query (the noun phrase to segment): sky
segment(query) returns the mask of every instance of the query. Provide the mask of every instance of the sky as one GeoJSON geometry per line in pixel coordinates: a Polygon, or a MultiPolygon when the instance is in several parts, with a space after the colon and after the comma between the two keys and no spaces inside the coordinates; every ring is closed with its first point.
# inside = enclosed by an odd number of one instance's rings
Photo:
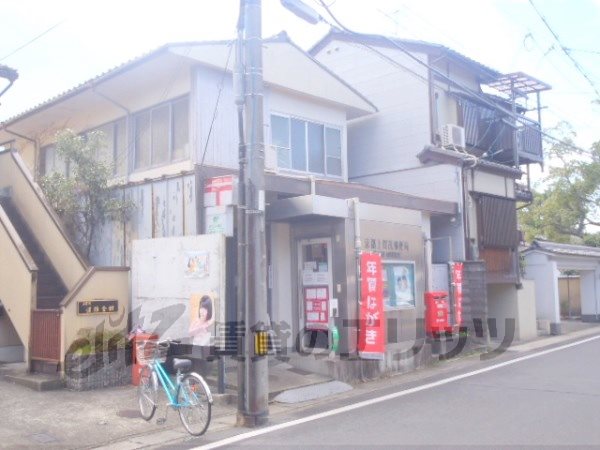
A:
{"type": "MultiPolygon", "coordinates": [[[[545,18],[560,41],[555,39],[528,0],[326,0],[334,15],[347,27],[357,32],[376,33],[443,44],[503,73],[523,71],[551,85],[553,89],[542,94],[544,128],[554,127],[559,121],[568,121],[577,134],[576,144],[585,148],[600,139],[600,105],[594,105],[595,89],[600,91],[600,0],[532,0],[535,6],[545,18]],[[569,49],[581,70],[591,81],[587,80],[563,52],[561,46],[569,49]]],[[[105,0],[101,1],[83,0],[2,0],[0,17],[0,62],[18,70],[20,76],[16,83],[0,100],[0,121],[7,119],[114,67],[169,42],[193,41],[234,38],[239,4],[238,0],[105,0]]],[[[263,37],[285,30],[300,47],[308,49],[329,31],[326,24],[313,25],[306,23],[283,8],[278,0],[263,0],[263,37]]],[[[304,1],[326,16],[315,0],[304,1]]]]}

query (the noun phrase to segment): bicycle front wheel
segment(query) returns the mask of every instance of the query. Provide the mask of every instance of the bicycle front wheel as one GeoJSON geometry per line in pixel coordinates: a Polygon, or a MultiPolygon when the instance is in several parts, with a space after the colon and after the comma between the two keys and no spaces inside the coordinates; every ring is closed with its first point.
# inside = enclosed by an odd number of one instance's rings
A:
{"type": "Polygon", "coordinates": [[[211,416],[211,405],[209,401],[209,397],[201,378],[198,374],[192,373],[185,376],[182,380],[178,388],[177,395],[177,400],[180,418],[185,428],[191,435],[198,436],[204,434],[210,424],[211,416]]]}
{"type": "Polygon", "coordinates": [[[148,421],[153,417],[156,409],[156,386],[152,378],[152,370],[147,366],[143,366],[140,372],[138,390],[138,400],[140,411],[142,418],[148,421]]]}

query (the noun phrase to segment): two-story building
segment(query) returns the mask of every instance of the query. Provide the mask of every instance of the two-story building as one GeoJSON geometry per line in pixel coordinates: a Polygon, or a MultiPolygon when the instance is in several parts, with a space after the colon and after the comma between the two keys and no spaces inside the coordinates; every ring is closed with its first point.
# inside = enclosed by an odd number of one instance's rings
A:
{"type": "MultiPolygon", "coordinates": [[[[273,326],[283,330],[284,344],[294,365],[349,380],[373,371],[407,370],[421,364],[428,355],[422,326],[417,325],[424,315],[423,296],[427,286],[431,230],[452,224],[452,218],[460,218],[457,198],[430,199],[400,192],[394,184],[377,186],[369,182],[349,181],[349,169],[381,158],[378,145],[370,146],[368,159],[353,152],[354,164],[349,159],[348,125],[378,116],[378,106],[282,35],[264,40],[264,116],[266,144],[266,182],[269,316],[273,326]],[[403,275],[403,291],[388,286],[385,295],[387,318],[386,350],[380,361],[355,363],[359,325],[357,254],[362,250],[381,252],[390,285],[403,275]],[[339,329],[340,338],[338,354],[331,354],[331,327],[339,329]],[[310,311],[315,295],[327,300],[326,311],[310,311]],[[315,351],[321,352],[320,358],[305,355],[315,351]]],[[[9,150],[0,155],[0,167],[14,160],[38,178],[56,170],[68,175],[69,168],[54,149],[56,132],[67,127],[82,135],[91,130],[103,130],[106,140],[97,157],[113,165],[115,194],[129,197],[136,206],[129,222],[106,222],[91,251],[92,263],[109,266],[129,266],[133,240],[202,234],[206,232],[203,198],[205,179],[238,172],[238,128],[233,86],[234,42],[170,44],[111,70],[1,124],[0,144],[9,150]]],[[[0,340],[38,309],[57,309],[57,302],[50,305],[8,295],[0,284],[0,296],[9,314],[0,320],[0,340]],[[25,303],[18,316],[10,313],[18,302],[25,303]]],[[[235,288],[222,293],[228,319],[235,319],[235,288]]],[[[28,329],[14,334],[11,341],[29,347],[28,329]]],[[[20,182],[8,176],[0,180],[0,186],[9,197],[12,185],[20,182]]],[[[41,247],[51,249],[52,240],[33,229],[41,247]]],[[[12,202],[18,211],[28,209],[16,196],[12,202]]],[[[385,136],[375,135],[372,143],[379,144],[385,136]]],[[[235,271],[229,273],[230,284],[235,283],[235,271]]],[[[61,265],[60,260],[50,257],[52,265],[61,265]]],[[[32,348],[30,358],[40,357],[32,348]]]]}
{"type": "Polygon", "coordinates": [[[504,335],[505,319],[514,318],[517,322],[516,338],[528,338],[536,325],[520,323],[518,312],[526,299],[519,299],[520,280],[516,202],[532,200],[529,188],[529,164],[543,163],[542,144],[539,119],[539,92],[548,89],[547,85],[521,73],[505,75],[441,45],[374,35],[363,35],[332,31],[312,48],[311,54],[377,105],[378,113],[348,120],[348,141],[349,179],[364,184],[456,203],[459,209],[456,215],[436,216],[431,220],[432,262],[445,264],[450,261],[485,261],[488,317],[496,319],[500,338],[504,335]],[[538,122],[526,117],[521,100],[532,94],[537,96],[538,122]],[[519,184],[525,166],[527,174],[526,186],[519,184]]]}

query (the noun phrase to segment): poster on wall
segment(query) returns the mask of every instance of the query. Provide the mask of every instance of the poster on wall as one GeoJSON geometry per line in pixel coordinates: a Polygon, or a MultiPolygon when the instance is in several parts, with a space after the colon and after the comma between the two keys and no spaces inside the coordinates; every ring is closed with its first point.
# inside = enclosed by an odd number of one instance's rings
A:
{"type": "Polygon", "coordinates": [[[195,293],[190,296],[190,302],[189,306],[190,318],[189,334],[191,339],[191,343],[196,346],[213,346],[216,335],[215,323],[216,325],[216,313],[219,309],[216,303],[216,296],[214,292],[212,293],[195,293]]]}
{"type": "Polygon", "coordinates": [[[403,307],[411,307],[415,306],[415,263],[408,261],[383,261],[383,294],[385,309],[390,310],[399,309],[403,307]]]}
{"type": "Polygon", "coordinates": [[[190,278],[201,278],[209,276],[210,266],[210,256],[208,252],[203,252],[185,251],[185,267],[184,269],[185,277],[190,278]]]}
{"type": "Polygon", "coordinates": [[[385,344],[386,334],[385,323],[386,321],[383,300],[383,268],[380,254],[374,253],[362,253],[360,258],[361,278],[361,298],[359,328],[359,337],[358,344],[359,356],[364,359],[383,359],[385,351],[385,344]]]}

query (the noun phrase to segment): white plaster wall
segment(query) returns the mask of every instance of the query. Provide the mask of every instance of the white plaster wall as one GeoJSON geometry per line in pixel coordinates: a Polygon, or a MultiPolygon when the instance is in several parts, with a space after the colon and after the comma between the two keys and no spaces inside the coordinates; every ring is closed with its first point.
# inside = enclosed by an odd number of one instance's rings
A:
{"type": "Polygon", "coordinates": [[[535,296],[535,282],[531,280],[522,280],[522,289],[517,290],[518,314],[518,323],[517,327],[518,331],[518,339],[524,341],[535,339],[537,335],[536,303],[535,296]]]}
{"type": "Polygon", "coordinates": [[[291,326],[293,325],[293,302],[294,294],[292,291],[292,271],[290,225],[286,223],[273,223],[271,226],[271,257],[272,279],[272,314],[271,321],[280,324],[286,323],[291,326]]]}
{"type": "Polygon", "coordinates": [[[599,309],[598,300],[600,296],[598,290],[600,286],[599,271],[583,271],[580,273],[581,291],[581,314],[587,316],[597,316],[599,313],[599,309]]]}
{"type": "Polygon", "coordinates": [[[536,310],[538,319],[548,320],[552,323],[560,323],[560,312],[559,301],[558,280],[559,272],[556,262],[550,261],[546,255],[539,253],[530,253],[525,256],[525,271],[524,278],[535,281],[536,310]]]}
{"type": "Polygon", "coordinates": [[[506,335],[506,320],[511,319],[515,321],[515,325],[514,340],[518,340],[518,309],[517,290],[514,285],[506,284],[494,284],[488,286],[488,318],[495,320],[497,332],[495,337],[490,328],[490,336],[500,341],[504,339],[506,335]]]}
{"type": "Polygon", "coordinates": [[[469,177],[469,188],[474,191],[494,195],[511,198],[514,198],[515,193],[514,190],[514,179],[498,175],[475,170],[473,174],[473,178],[469,177]]]}

